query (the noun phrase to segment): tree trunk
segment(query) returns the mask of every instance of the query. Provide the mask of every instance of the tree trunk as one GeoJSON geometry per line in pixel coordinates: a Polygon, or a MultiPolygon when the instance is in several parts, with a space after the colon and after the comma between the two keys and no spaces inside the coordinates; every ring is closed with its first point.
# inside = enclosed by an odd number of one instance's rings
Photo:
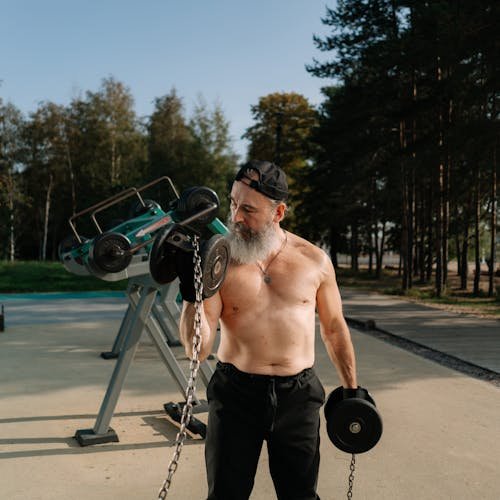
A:
{"type": "Polygon", "coordinates": [[[115,142],[112,137],[111,152],[111,173],[110,177],[111,185],[114,186],[116,177],[116,151],[115,142]]]}
{"type": "Polygon", "coordinates": [[[474,224],[475,234],[475,270],[473,291],[474,295],[479,295],[480,271],[480,210],[480,177],[479,166],[476,166],[476,174],[474,194],[475,195],[474,202],[474,224]]]}
{"type": "Polygon", "coordinates": [[[497,214],[497,176],[496,169],[497,171],[496,156],[496,143],[493,152],[493,158],[491,176],[491,224],[490,222],[491,229],[490,252],[489,280],[488,291],[488,296],[491,297],[495,294],[494,284],[494,280],[496,264],[496,236],[497,214]]]}
{"type": "Polygon", "coordinates": [[[49,176],[49,184],[47,190],[45,204],[44,227],[43,237],[42,252],[42,260],[45,261],[46,259],[47,242],[48,234],[48,229],[50,212],[51,202],[51,194],[53,186],[53,177],[52,172],[49,176]]]}
{"type": "MultiPolygon", "coordinates": [[[[443,122],[443,154],[445,155],[444,170],[444,182],[443,205],[443,290],[446,292],[448,281],[449,244],[450,203],[450,180],[452,165],[452,159],[450,150],[449,131],[452,127],[453,113],[453,100],[448,97],[446,105],[446,122],[443,122]]],[[[451,81],[453,72],[452,66],[448,65],[446,71],[447,79],[451,81]]]]}
{"type": "Polygon", "coordinates": [[[370,219],[371,223],[369,227],[368,235],[369,239],[369,275],[373,273],[374,256],[375,258],[375,268],[378,255],[378,220],[376,207],[377,203],[376,176],[372,174],[370,181],[370,219]]]}
{"type": "MultiPolygon", "coordinates": [[[[454,236],[455,247],[457,263],[457,276],[461,276],[461,248],[459,231],[457,230],[454,236]]],[[[458,221],[459,217],[457,207],[455,207],[455,220],[458,221]]]]}
{"type": "MultiPolygon", "coordinates": [[[[417,137],[417,123],[416,119],[417,99],[417,79],[416,70],[413,66],[412,71],[412,104],[413,108],[412,131],[412,171],[411,175],[412,183],[412,201],[411,205],[412,213],[411,247],[412,251],[412,267],[413,271],[412,276],[417,276],[419,271],[419,249],[418,242],[419,228],[418,219],[419,215],[418,204],[418,195],[420,194],[417,188],[420,184],[415,178],[415,174],[417,166],[417,155],[416,151],[417,137]]],[[[413,277],[411,283],[413,285],[413,277]]]]}
{"type": "Polygon", "coordinates": [[[436,258],[435,290],[436,296],[441,297],[443,289],[442,286],[443,272],[442,274],[443,266],[443,193],[443,164],[440,162],[438,169],[438,204],[436,214],[436,258]]]}
{"type": "Polygon", "coordinates": [[[444,181],[443,202],[443,273],[442,280],[443,292],[446,292],[448,277],[449,246],[449,233],[450,191],[450,176],[451,160],[450,155],[448,155],[444,170],[444,176],[443,183],[444,181]]]}
{"type": "Polygon", "coordinates": [[[411,265],[411,260],[408,260],[408,256],[412,253],[408,250],[409,244],[409,223],[410,219],[409,200],[409,185],[406,166],[404,165],[403,153],[405,146],[405,124],[402,119],[399,124],[400,142],[401,179],[402,185],[402,222],[401,245],[401,249],[400,253],[402,260],[403,275],[402,278],[402,289],[405,293],[409,289],[410,285],[411,265]]]}
{"type": "Polygon", "coordinates": [[[372,225],[371,227],[369,227],[367,232],[368,240],[368,273],[372,275],[373,269],[373,261],[374,247],[373,243],[374,237],[374,230],[372,225]]]}
{"type": "Polygon", "coordinates": [[[377,249],[376,270],[376,278],[380,280],[381,276],[383,263],[384,250],[386,233],[386,223],[385,220],[382,224],[382,232],[379,246],[377,243],[377,249]]]}
{"type": "Polygon", "coordinates": [[[427,245],[426,268],[426,282],[430,282],[432,276],[433,258],[433,250],[434,246],[433,235],[433,192],[434,194],[433,185],[433,181],[431,177],[431,181],[428,188],[428,203],[426,208],[427,214],[427,245]]]}
{"type": "Polygon", "coordinates": [[[460,290],[467,290],[468,270],[468,251],[469,229],[468,218],[467,216],[464,232],[462,244],[461,258],[460,269],[460,283],[461,281],[460,290]]]}
{"type": "Polygon", "coordinates": [[[422,180],[418,180],[415,191],[416,195],[415,212],[415,261],[415,275],[418,279],[419,283],[425,283],[425,239],[426,231],[425,216],[426,218],[425,191],[422,180]]]}
{"type": "Polygon", "coordinates": [[[415,208],[414,204],[415,200],[415,190],[414,167],[412,162],[409,175],[408,198],[408,237],[407,252],[408,274],[408,289],[411,289],[413,285],[414,258],[414,220],[415,208]]]}
{"type": "Polygon", "coordinates": [[[469,256],[469,241],[470,219],[474,202],[474,189],[469,191],[469,195],[466,202],[464,210],[463,218],[464,222],[463,237],[461,255],[460,277],[461,283],[460,288],[466,291],[467,287],[467,283],[469,275],[468,254],[469,256]]]}
{"type": "Polygon", "coordinates": [[[69,146],[67,144],[66,147],[66,151],[67,161],[69,173],[71,189],[72,214],[73,215],[77,214],[76,213],[76,198],[75,179],[72,162],[69,146]]]}
{"type": "Polygon", "coordinates": [[[10,170],[7,178],[8,186],[8,200],[9,222],[9,259],[12,263],[15,259],[15,225],[14,202],[14,179],[11,171],[10,170]]]}
{"type": "Polygon", "coordinates": [[[356,222],[354,222],[351,227],[351,268],[354,272],[358,272],[359,268],[358,255],[358,227],[356,222]]]}

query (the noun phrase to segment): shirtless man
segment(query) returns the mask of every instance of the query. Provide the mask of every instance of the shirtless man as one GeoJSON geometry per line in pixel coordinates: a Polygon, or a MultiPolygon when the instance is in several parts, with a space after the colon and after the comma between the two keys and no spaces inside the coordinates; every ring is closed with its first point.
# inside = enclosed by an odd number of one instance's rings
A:
{"type": "MultiPolygon", "coordinates": [[[[332,263],[324,251],[298,236],[284,230],[279,226],[285,215],[288,188],[284,171],[270,162],[251,161],[240,169],[232,186],[229,240],[232,258],[223,285],[215,295],[203,301],[201,361],[212,352],[219,321],[221,332],[217,367],[207,389],[209,412],[205,452],[209,493],[208,500],[246,500],[250,497],[263,440],[267,441],[270,471],[279,500],[306,500],[319,499],[316,490],[319,462],[319,409],[324,402],[325,392],[314,371],[315,311],[319,316],[322,340],[345,388],[357,388],[354,350],[349,331],[343,316],[340,296],[332,263]]],[[[192,357],[194,305],[184,300],[180,324],[181,338],[188,356],[192,357]]]]}

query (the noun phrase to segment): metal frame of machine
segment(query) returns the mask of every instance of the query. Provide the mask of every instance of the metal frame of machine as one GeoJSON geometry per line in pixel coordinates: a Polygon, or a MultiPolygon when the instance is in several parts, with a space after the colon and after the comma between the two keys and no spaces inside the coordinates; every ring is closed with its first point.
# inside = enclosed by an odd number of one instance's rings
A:
{"type": "MultiPolygon", "coordinates": [[[[125,379],[138,347],[143,332],[147,332],[166,367],[184,397],[188,382],[170,347],[178,344],[178,330],[177,281],[162,285],[153,280],[149,271],[149,255],[156,233],[169,224],[178,223],[173,210],[165,211],[155,202],[147,204],[140,193],[162,181],[167,182],[176,199],[180,197],[169,177],[162,177],[140,188],[130,188],[72,216],[68,222],[74,235],[60,247],[60,258],[68,271],[78,275],[93,275],[108,282],[129,279],[126,293],[128,306],[111,350],[100,354],[105,359],[118,358],[93,428],[77,430],[75,436],[80,445],[84,446],[118,441],[118,436],[110,425],[125,379]],[[121,223],[107,231],[103,231],[96,216],[108,208],[135,196],[143,208],[139,215],[121,223]],[[87,214],[96,228],[97,235],[92,239],[86,240],[77,230],[76,221],[87,214]],[[96,251],[101,244],[103,252],[96,251]],[[112,240],[112,245],[105,246],[112,240]],[[114,254],[108,250],[112,247],[114,254]]],[[[183,403],[168,403],[163,406],[172,419],[179,421],[183,403]]],[[[205,226],[214,234],[223,234],[228,231],[221,221],[216,218],[205,226]]],[[[201,380],[207,385],[214,371],[207,361],[200,365],[201,380]]],[[[205,425],[193,417],[190,427],[191,431],[204,437],[205,425]]],[[[206,411],[206,402],[194,398],[195,413],[206,411]]],[[[196,216],[182,221],[180,225],[188,225],[196,216]]]]}

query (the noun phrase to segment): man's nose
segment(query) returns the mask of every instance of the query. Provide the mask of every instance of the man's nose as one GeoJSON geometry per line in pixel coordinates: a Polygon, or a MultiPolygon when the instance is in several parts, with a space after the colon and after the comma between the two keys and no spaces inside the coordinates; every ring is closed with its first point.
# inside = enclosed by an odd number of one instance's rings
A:
{"type": "Polygon", "coordinates": [[[237,209],[233,209],[231,213],[232,213],[232,222],[235,223],[242,222],[244,219],[242,215],[241,211],[238,207],[237,209]]]}

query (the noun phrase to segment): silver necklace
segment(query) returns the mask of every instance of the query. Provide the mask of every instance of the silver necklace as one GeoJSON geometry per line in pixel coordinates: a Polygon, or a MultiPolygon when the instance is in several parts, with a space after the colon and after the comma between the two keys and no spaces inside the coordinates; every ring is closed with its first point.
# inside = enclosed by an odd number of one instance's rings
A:
{"type": "Polygon", "coordinates": [[[287,234],[285,230],[284,232],[285,238],[279,250],[275,255],[270,261],[264,270],[258,262],[256,262],[256,264],[262,273],[263,275],[263,279],[266,284],[270,284],[272,281],[271,277],[267,272],[267,271],[272,263],[280,253],[281,253],[285,246],[287,242],[287,234]]]}

